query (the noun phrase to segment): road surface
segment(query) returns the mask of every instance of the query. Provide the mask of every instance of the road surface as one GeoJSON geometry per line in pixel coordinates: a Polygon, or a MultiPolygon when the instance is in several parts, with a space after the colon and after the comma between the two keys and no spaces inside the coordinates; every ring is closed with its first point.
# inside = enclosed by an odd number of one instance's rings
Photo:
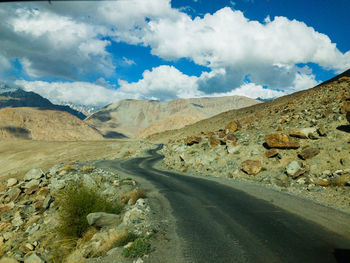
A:
{"type": "Polygon", "coordinates": [[[183,241],[183,262],[219,263],[224,262],[277,262],[310,263],[315,262],[319,263],[326,262],[350,262],[349,252],[350,248],[350,239],[329,231],[325,228],[276,206],[268,202],[249,195],[244,192],[228,186],[208,180],[166,171],[159,170],[153,167],[155,163],[162,159],[162,156],[156,153],[159,148],[149,151],[150,157],[130,159],[122,162],[110,161],[102,161],[99,165],[106,166],[116,169],[121,169],[130,174],[142,177],[147,180],[158,189],[168,200],[173,210],[173,215],[176,220],[176,232],[183,241]]]}

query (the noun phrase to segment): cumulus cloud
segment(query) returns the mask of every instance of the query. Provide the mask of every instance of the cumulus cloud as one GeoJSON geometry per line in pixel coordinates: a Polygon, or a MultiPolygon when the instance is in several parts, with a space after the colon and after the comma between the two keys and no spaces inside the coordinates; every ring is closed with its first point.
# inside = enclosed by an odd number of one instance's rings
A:
{"type": "Polygon", "coordinates": [[[27,91],[31,91],[35,92],[48,99],[52,102],[56,104],[69,103],[73,103],[79,105],[104,106],[120,99],[119,94],[115,89],[105,87],[100,85],[87,82],[56,82],[34,81],[16,80],[15,84],[22,87],[27,91]]]}
{"type": "MultiPolygon", "coordinates": [[[[152,54],[169,61],[186,58],[198,65],[206,66],[210,71],[202,73],[199,77],[189,76],[170,66],[160,66],[144,72],[140,80],[130,83],[119,79],[119,90],[112,89],[102,78],[94,84],[82,82],[21,82],[27,87],[54,100],[70,99],[89,102],[94,105],[125,98],[153,98],[165,100],[180,97],[191,97],[232,94],[245,94],[251,97],[277,96],[317,85],[315,77],[308,68],[299,68],[296,64],[313,62],[326,69],[341,71],[350,68],[350,51],[344,53],[340,52],[330,38],[302,22],[284,17],[267,18],[262,22],[250,20],[240,11],[228,7],[220,9],[215,13],[193,18],[180,10],[172,8],[170,0],[118,0],[81,3],[30,3],[23,5],[3,4],[0,13],[0,70],[8,68],[11,60],[18,59],[26,73],[33,78],[46,76],[61,77],[72,80],[78,80],[83,76],[105,77],[114,74],[116,67],[113,55],[106,50],[111,41],[124,42],[134,45],[149,46],[152,54]],[[93,98],[89,95],[82,95],[83,90],[90,93],[95,89],[102,94],[93,98]],[[245,81],[249,77],[250,83],[245,81]],[[109,100],[102,97],[109,96],[109,100]]],[[[116,59],[128,66],[135,62],[125,57],[116,59]]]]}

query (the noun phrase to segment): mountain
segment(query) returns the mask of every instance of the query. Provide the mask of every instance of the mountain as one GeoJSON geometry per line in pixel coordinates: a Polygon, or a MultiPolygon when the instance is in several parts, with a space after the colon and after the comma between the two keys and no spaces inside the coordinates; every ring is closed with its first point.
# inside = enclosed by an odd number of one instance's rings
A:
{"type": "MultiPolygon", "coordinates": [[[[278,98],[274,100],[240,109],[227,111],[187,126],[179,130],[167,131],[151,136],[151,141],[164,142],[170,139],[180,138],[197,134],[204,132],[211,132],[219,129],[223,129],[227,123],[233,120],[239,120],[242,125],[248,126],[255,122],[258,127],[260,122],[267,123],[270,125],[274,125],[270,120],[274,116],[280,116],[281,118],[289,112],[293,112],[297,111],[290,106],[287,105],[295,105],[294,107],[301,108],[303,107],[312,110],[312,105],[322,104],[332,99],[337,100],[340,98],[344,99],[344,90],[349,92],[348,88],[343,88],[344,84],[346,86],[350,79],[350,70],[348,70],[335,77],[322,83],[311,89],[301,91],[278,98]]],[[[299,113],[303,115],[308,113],[299,113]]]]}
{"type": "Polygon", "coordinates": [[[103,139],[102,135],[99,132],[92,128],[84,122],[66,111],[52,109],[23,107],[17,107],[15,108],[6,108],[0,109],[0,139],[25,139],[49,141],[90,141],[103,139]]]}
{"type": "Polygon", "coordinates": [[[163,102],[151,100],[123,100],[107,106],[96,112],[86,119],[86,122],[100,131],[106,137],[112,138],[129,137],[146,137],[152,134],[168,130],[181,128],[185,126],[228,110],[245,107],[256,104],[261,102],[256,100],[241,96],[232,96],[228,97],[206,98],[184,99],[179,99],[163,102]]]}
{"type": "Polygon", "coordinates": [[[51,103],[48,99],[44,98],[38,94],[33,92],[28,92],[21,89],[12,88],[6,85],[2,85],[0,88],[0,108],[13,107],[30,107],[51,108],[56,110],[68,112],[82,120],[86,118],[84,114],[67,106],[57,105],[51,103]]]}

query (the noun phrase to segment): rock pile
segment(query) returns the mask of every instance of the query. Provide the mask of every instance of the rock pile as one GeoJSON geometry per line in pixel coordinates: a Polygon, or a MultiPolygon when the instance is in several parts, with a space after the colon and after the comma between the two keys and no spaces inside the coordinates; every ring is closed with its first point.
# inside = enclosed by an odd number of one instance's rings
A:
{"type": "Polygon", "coordinates": [[[263,111],[232,120],[221,130],[205,132],[183,139],[173,140],[164,146],[162,152],[165,156],[163,165],[167,168],[194,173],[253,181],[274,186],[278,189],[283,189],[300,194],[304,193],[331,205],[350,211],[350,131],[344,115],[345,113],[349,122],[350,112],[350,90],[350,78],[345,77],[335,82],[309,91],[308,95],[292,98],[280,104],[267,104],[263,111]]]}
{"type": "MultiPolygon", "coordinates": [[[[119,200],[122,195],[138,188],[136,182],[130,178],[122,178],[118,175],[101,169],[96,169],[91,166],[83,166],[79,164],[59,165],[53,167],[46,173],[39,169],[33,169],[27,172],[22,180],[11,178],[7,180],[5,191],[0,192],[0,258],[4,258],[0,262],[17,262],[34,263],[53,262],[55,258],[57,263],[57,248],[67,245],[55,229],[59,226],[59,212],[60,208],[57,202],[57,193],[74,181],[80,181],[85,185],[96,189],[110,200],[119,200]]],[[[85,235],[81,240],[75,240],[71,246],[68,262],[84,262],[95,255],[102,256],[114,247],[111,238],[116,236],[116,233],[127,233],[131,232],[140,237],[148,235],[154,231],[150,222],[150,208],[146,199],[136,197],[133,202],[126,203],[121,214],[93,213],[88,215],[87,220],[92,227],[92,234],[88,239],[85,235]],[[109,242],[109,247],[105,245],[109,242]]]]}

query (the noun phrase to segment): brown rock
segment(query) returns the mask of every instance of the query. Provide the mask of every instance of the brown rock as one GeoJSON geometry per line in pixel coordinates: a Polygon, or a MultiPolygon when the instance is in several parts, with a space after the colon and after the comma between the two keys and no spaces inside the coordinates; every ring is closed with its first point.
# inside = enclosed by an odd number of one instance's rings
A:
{"type": "Polygon", "coordinates": [[[347,100],[343,102],[343,110],[346,112],[350,112],[350,99],[347,99],[347,100]]]}
{"type": "Polygon", "coordinates": [[[39,189],[39,185],[33,185],[29,187],[30,188],[25,189],[25,193],[28,195],[30,195],[34,193],[39,189]]]}
{"type": "Polygon", "coordinates": [[[307,148],[302,151],[298,154],[299,157],[304,160],[309,159],[317,155],[318,153],[319,155],[320,150],[318,148],[314,148],[310,147],[308,148],[307,148]]]}
{"type": "Polygon", "coordinates": [[[189,146],[192,146],[193,144],[197,144],[201,142],[202,138],[198,136],[188,136],[185,141],[185,144],[189,146]]]}
{"type": "Polygon", "coordinates": [[[219,145],[220,144],[220,140],[217,139],[212,136],[209,138],[210,146],[215,147],[219,145]]]}
{"type": "Polygon", "coordinates": [[[233,133],[237,131],[237,129],[238,131],[240,127],[240,123],[239,122],[235,120],[236,121],[232,121],[226,125],[225,129],[226,133],[233,133]]]}
{"type": "Polygon", "coordinates": [[[284,134],[271,134],[265,136],[265,141],[268,147],[271,148],[290,149],[296,149],[300,147],[299,143],[296,140],[289,136],[284,134]]]}
{"type": "Polygon", "coordinates": [[[8,211],[14,208],[14,204],[12,201],[11,203],[5,204],[0,204],[0,213],[3,213],[8,211]]]}
{"type": "Polygon", "coordinates": [[[262,166],[262,163],[258,160],[245,160],[241,165],[242,170],[246,173],[250,175],[254,175],[258,174],[261,170],[262,166]]]}
{"type": "Polygon", "coordinates": [[[275,149],[271,149],[265,152],[265,156],[268,158],[276,157],[278,155],[278,151],[275,149]]]}

